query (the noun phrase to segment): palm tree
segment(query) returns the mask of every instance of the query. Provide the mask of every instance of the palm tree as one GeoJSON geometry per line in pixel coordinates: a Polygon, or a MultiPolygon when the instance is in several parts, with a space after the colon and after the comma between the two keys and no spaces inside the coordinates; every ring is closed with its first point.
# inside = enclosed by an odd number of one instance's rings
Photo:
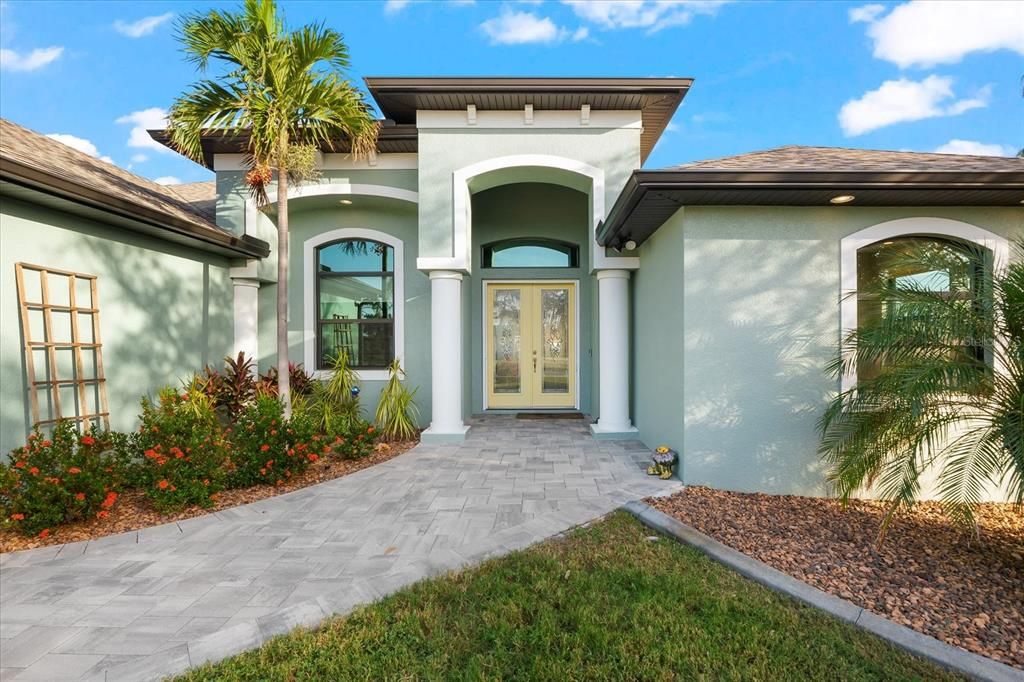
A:
{"type": "Polygon", "coordinates": [[[858,369],[857,387],[837,395],[819,421],[822,436],[819,452],[829,466],[828,478],[845,504],[855,492],[871,486],[889,505],[877,538],[880,543],[892,518],[901,507],[911,507],[920,492],[922,471],[936,466],[939,498],[953,519],[977,535],[973,512],[987,481],[1006,486],[1018,506],[1024,501],[1024,240],[1019,241],[1014,262],[993,264],[990,252],[980,247],[934,243],[908,247],[880,269],[878,280],[854,294],[867,309],[859,329],[846,335],[829,370],[837,379],[858,369]],[[896,279],[893,272],[918,274],[896,279]],[[943,287],[927,279],[939,276],[943,287]]]}
{"type": "Polygon", "coordinates": [[[179,37],[187,57],[205,74],[213,62],[224,67],[218,77],[199,80],[175,101],[168,116],[171,139],[177,149],[194,160],[202,160],[202,137],[212,132],[247,140],[249,172],[245,178],[259,206],[268,206],[266,187],[277,176],[277,360],[280,394],[288,416],[291,410],[288,365],[287,316],[289,235],[288,228],[288,181],[298,182],[314,173],[315,149],[334,149],[339,139],[347,138],[353,156],[361,156],[373,151],[378,127],[361,93],[343,75],[349,66],[349,53],[341,34],[320,24],[304,26],[294,31],[287,30],[273,0],[246,0],[240,12],[212,11],[185,16],[179,25],[179,37]]]}

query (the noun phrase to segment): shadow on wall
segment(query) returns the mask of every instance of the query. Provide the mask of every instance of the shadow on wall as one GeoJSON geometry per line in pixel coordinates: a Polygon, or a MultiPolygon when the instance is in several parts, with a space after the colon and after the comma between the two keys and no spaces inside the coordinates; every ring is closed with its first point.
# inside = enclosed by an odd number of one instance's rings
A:
{"type": "Polygon", "coordinates": [[[684,482],[737,490],[820,495],[826,492],[822,466],[816,452],[818,440],[815,423],[837,386],[823,371],[833,353],[838,327],[837,297],[829,271],[835,268],[830,250],[820,241],[787,240],[784,249],[763,240],[729,239],[687,239],[685,251],[685,415],[684,482]]]}
{"type": "Polygon", "coordinates": [[[177,385],[191,373],[211,363],[217,364],[230,351],[233,331],[231,285],[226,270],[227,264],[199,260],[202,255],[172,246],[163,251],[151,251],[107,239],[89,241],[87,247],[104,265],[98,281],[104,362],[107,379],[112,428],[124,428],[133,424],[138,411],[138,398],[168,384],[177,385]]]}

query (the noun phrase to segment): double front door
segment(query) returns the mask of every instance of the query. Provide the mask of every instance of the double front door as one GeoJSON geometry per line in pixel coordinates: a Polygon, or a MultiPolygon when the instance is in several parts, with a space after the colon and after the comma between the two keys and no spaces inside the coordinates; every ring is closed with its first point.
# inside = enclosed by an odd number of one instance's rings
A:
{"type": "Polygon", "coordinates": [[[485,377],[488,408],[573,408],[576,404],[576,282],[513,282],[515,283],[486,283],[485,328],[485,377]]]}

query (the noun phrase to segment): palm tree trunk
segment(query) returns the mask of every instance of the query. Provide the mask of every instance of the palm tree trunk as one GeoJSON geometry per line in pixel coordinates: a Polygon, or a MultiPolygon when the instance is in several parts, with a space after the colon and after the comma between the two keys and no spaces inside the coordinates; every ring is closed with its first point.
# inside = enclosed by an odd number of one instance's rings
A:
{"type": "Polygon", "coordinates": [[[289,234],[288,209],[288,185],[287,170],[279,165],[278,176],[278,210],[277,229],[278,233],[277,274],[277,349],[278,393],[284,407],[284,418],[291,419],[291,406],[289,365],[288,320],[289,234]]]}

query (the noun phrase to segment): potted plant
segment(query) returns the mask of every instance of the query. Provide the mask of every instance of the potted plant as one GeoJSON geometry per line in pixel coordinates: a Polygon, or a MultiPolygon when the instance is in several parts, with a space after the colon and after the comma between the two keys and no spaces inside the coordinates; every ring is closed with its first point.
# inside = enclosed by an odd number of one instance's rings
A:
{"type": "Polygon", "coordinates": [[[673,476],[678,459],[678,453],[667,446],[662,445],[656,448],[652,456],[653,463],[648,467],[647,472],[650,475],[656,475],[663,479],[668,479],[673,476]]]}

